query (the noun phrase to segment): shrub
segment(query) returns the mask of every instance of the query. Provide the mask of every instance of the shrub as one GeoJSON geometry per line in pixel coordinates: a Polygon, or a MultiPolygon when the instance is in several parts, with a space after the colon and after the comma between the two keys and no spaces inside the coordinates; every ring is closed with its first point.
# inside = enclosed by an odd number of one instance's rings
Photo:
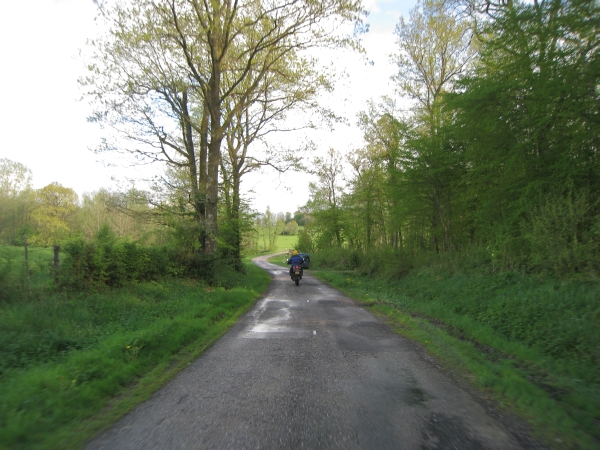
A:
{"type": "Polygon", "coordinates": [[[565,195],[553,195],[549,197],[538,207],[533,209],[522,224],[525,241],[529,247],[529,263],[532,270],[552,275],[562,279],[571,277],[577,274],[595,277],[600,271],[600,216],[597,212],[600,205],[600,200],[584,192],[575,193],[570,192],[565,195]]]}
{"type": "MultiPolygon", "coordinates": [[[[150,247],[127,241],[119,241],[108,227],[103,227],[93,241],[87,241],[81,238],[77,238],[67,242],[63,245],[64,259],[61,265],[58,280],[60,287],[77,290],[88,289],[95,289],[103,286],[110,287],[118,287],[133,281],[144,281],[157,280],[166,275],[177,275],[182,274],[181,259],[173,250],[167,247],[158,246],[150,247]]],[[[188,260],[189,265],[193,267],[188,260]]]]}
{"type": "Polygon", "coordinates": [[[315,250],[312,237],[306,228],[298,233],[298,238],[296,248],[300,249],[304,252],[309,253],[313,252],[315,250]]]}
{"type": "Polygon", "coordinates": [[[21,297],[22,291],[20,288],[20,284],[14,275],[12,259],[4,261],[0,258],[0,302],[5,302],[17,299],[21,297]]]}

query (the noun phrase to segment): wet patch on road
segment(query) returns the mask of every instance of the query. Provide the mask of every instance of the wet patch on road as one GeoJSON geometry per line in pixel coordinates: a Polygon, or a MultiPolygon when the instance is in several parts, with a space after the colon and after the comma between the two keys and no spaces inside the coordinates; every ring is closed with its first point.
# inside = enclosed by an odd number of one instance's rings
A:
{"type": "Polygon", "coordinates": [[[342,352],[346,351],[357,352],[364,352],[373,353],[377,351],[378,349],[377,345],[371,340],[362,336],[353,333],[341,332],[334,335],[338,347],[342,352]]]}
{"type": "Polygon", "coordinates": [[[332,307],[344,307],[355,306],[354,304],[348,301],[338,300],[318,300],[318,304],[323,306],[332,307]]]}
{"type": "Polygon", "coordinates": [[[305,337],[309,334],[306,330],[302,330],[292,324],[292,311],[296,306],[295,301],[280,298],[266,297],[258,303],[257,308],[252,315],[253,317],[252,321],[244,335],[247,338],[261,339],[270,338],[292,337],[296,338],[301,337],[305,337]]]}
{"type": "Polygon", "coordinates": [[[422,431],[422,435],[424,442],[422,446],[422,450],[450,449],[463,450],[479,450],[488,448],[470,434],[460,418],[448,416],[437,412],[432,412],[427,419],[425,427],[422,431]]]}
{"type": "Polygon", "coordinates": [[[406,389],[405,394],[403,398],[404,403],[408,405],[413,406],[424,404],[430,397],[426,392],[419,388],[413,387],[406,389]]]}

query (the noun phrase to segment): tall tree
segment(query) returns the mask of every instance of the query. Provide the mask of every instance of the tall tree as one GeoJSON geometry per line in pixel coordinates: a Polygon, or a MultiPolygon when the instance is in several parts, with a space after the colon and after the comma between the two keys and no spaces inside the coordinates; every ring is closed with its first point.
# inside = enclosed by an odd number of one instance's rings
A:
{"type": "MultiPolygon", "coordinates": [[[[468,184],[477,226],[476,237],[502,256],[502,266],[513,266],[522,262],[528,250],[525,238],[533,227],[532,211],[552,211],[546,207],[549,197],[556,203],[564,202],[564,211],[576,203],[573,199],[594,198],[600,190],[600,113],[600,42],[598,38],[600,8],[597,2],[579,1],[541,0],[533,3],[517,2],[495,11],[492,19],[482,22],[478,35],[481,42],[481,56],[474,72],[462,80],[460,92],[450,98],[450,104],[456,114],[455,133],[463,143],[469,171],[468,184]]],[[[589,205],[578,236],[590,230],[598,211],[593,202],[589,205]]]]}
{"type": "Polygon", "coordinates": [[[456,79],[466,68],[475,54],[472,42],[471,24],[455,10],[453,2],[446,0],[426,0],[410,11],[410,22],[401,19],[396,29],[399,51],[393,58],[399,69],[395,78],[400,93],[416,101],[414,119],[418,138],[412,142],[411,156],[412,162],[404,167],[406,181],[422,190],[430,205],[429,216],[432,243],[436,251],[455,249],[457,244],[453,237],[452,223],[453,219],[452,184],[458,177],[453,171],[458,162],[459,155],[453,155],[454,151],[441,129],[451,119],[442,107],[442,95],[451,90],[456,79]]]}
{"type": "Polygon", "coordinates": [[[354,0],[303,1],[284,2],[274,1],[246,1],[205,2],[197,0],[177,2],[172,0],[162,16],[174,25],[175,41],[184,55],[189,75],[200,88],[210,115],[210,139],[208,151],[208,171],[206,223],[208,237],[205,250],[210,254],[216,251],[218,176],[222,142],[229,127],[239,111],[246,106],[265,78],[280,61],[288,58],[291,52],[301,51],[316,45],[338,44],[344,42],[335,36],[330,24],[359,19],[360,2],[354,0]],[[227,111],[222,107],[229,102],[232,107],[227,111]],[[205,67],[208,61],[208,71],[198,70],[205,67]],[[205,44],[204,49],[199,45],[199,41],[205,44]]]}
{"type": "Polygon", "coordinates": [[[395,30],[399,52],[391,57],[398,68],[398,73],[392,78],[396,81],[400,95],[416,100],[417,106],[416,112],[427,121],[435,120],[436,106],[442,94],[450,89],[457,78],[465,69],[475,54],[475,50],[472,44],[472,31],[471,24],[459,15],[454,8],[454,3],[449,0],[425,0],[410,11],[410,19],[407,23],[402,16],[395,30]]]}
{"type": "Polygon", "coordinates": [[[77,208],[78,197],[74,190],[63,186],[58,183],[54,182],[36,191],[35,194],[36,206],[32,213],[32,217],[36,221],[38,228],[37,234],[32,238],[31,242],[37,245],[46,246],[59,244],[69,236],[72,230],[72,226],[77,208]]]}
{"type": "Polygon", "coordinates": [[[312,164],[312,171],[318,178],[317,183],[309,183],[310,198],[305,207],[318,222],[321,246],[334,246],[341,247],[344,239],[344,211],[342,207],[342,198],[344,194],[343,185],[343,171],[342,154],[331,147],[325,157],[316,157],[312,164]]]}
{"type": "Polygon", "coordinates": [[[27,231],[30,221],[29,217],[32,205],[32,175],[30,169],[18,162],[4,158],[0,158],[0,240],[6,244],[19,242],[23,236],[19,236],[27,231]]]}
{"type": "Polygon", "coordinates": [[[302,122],[296,117],[296,123],[290,127],[285,120],[288,113],[293,110],[309,109],[315,113],[321,109],[316,102],[317,94],[323,90],[331,87],[325,78],[306,60],[299,60],[294,56],[295,52],[290,52],[291,57],[280,60],[277,66],[272,67],[272,73],[264,78],[254,97],[234,116],[225,139],[226,147],[221,163],[221,173],[230,233],[228,243],[234,260],[240,260],[241,242],[241,233],[240,226],[243,220],[240,214],[241,200],[240,189],[242,178],[247,173],[267,166],[283,173],[290,169],[299,167],[302,151],[302,147],[288,151],[279,148],[276,152],[270,151],[266,138],[276,132],[295,130],[312,126],[311,121],[302,122]],[[268,150],[261,154],[249,151],[250,146],[258,141],[268,150]],[[298,65],[293,70],[289,70],[290,65],[298,65]]]}
{"type": "MultiPolygon", "coordinates": [[[[404,236],[408,234],[407,224],[411,223],[411,218],[419,213],[416,206],[421,201],[415,201],[408,193],[411,189],[405,177],[406,168],[410,165],[414,156],[414,151],[409,147],[407,142],[412,134],[408,123],[395,117],[399,115],[395,103],[388,97],[382,104],[378,105],[370,102],[368,110],[360,114],[358,123],[363,131],[366,147],[360,152],[362,156],[353,163],[355,171],[365,171],[373,183],[369,190],[365,190],[360,196],[369,195],[372,189],[379,192],[376,202],[385,204],[385,211],[380,211],[381,215],[388,216],[386,230],[388,242],[394,249],[402,249],[404,236]]],[[[363,184],[352,183],[361,190],[363,184]]],[[[353,194],[357,193],[357,189],[353,188],[353,194]]]]}
{"type": "Polygon", "coordinates": [[[185,197],[193,209],[198,225],[200,246],[204,244],[205,196],[207,177],[207,158],[209,123],[209,116],[202,97],[186,78],[185,71],[181,69],[181,55],[164,35],[167,31],[153,12],[151,2],[117,2],[114,6],[101,5],[102,18],[107,22],[109,29],[106,36],[90,43],[91,54],[90,75],[80,80],[88,96],[94,103],[97,112],[90,119],[114,129],[115,135],[105,137],[97,150],[101,152],[120,151],[133,154],[138,163],[158,162],[166,165],[164,178],[166,186],[172,186],[170,178],[177,171],[177,181],[182,183],[187,193],[185,197]]]}
{"type": "MultiPolygon", "coordinates": [[[[331,0],[320,2],[307,0],[287,2],[250,0],[242,2],[238,1],[165,0],[154,2],[150,0],[138,2],[133,6],[120,2],[113,8],[104,8],[106,16],[125,26],[112,35],[114,40],[128,41],[133,37],[128,22],[133,23],[134,38],[143,44],[151,43],[149,57],[135,58],[139,53],[131,52],[138,67],[137,73],[145,76],[156,71],[170,76],[160,80],[164,88],[175,93],[164,100],[170,108],[162,117],[176,116],[181,136],[177,141],[167,140],[164,128],[154,121],[149,125],[153,141],[144,143],[150,148],[157,146],[165,158],[164,150],[178,152],[180,156],[170,159],[171,163],[187,165],[192,172],[196,166],[189,159],[195,155],[185,145],[192,143],[196,132],[200,135],[202,152],[202,135],[207,148],[206,165],[206,189],[201,191],[206,239],[203,247],[206,254],[213,255],[216,250],[218,188],[222,143],[230,127],[239,113],[250,104],[268,75],[276,74],[281,60],[288,60],[294,52],[300,52],[314,46],[351,44],[352,38],[340,37],[337,29],[341,24],[358,20],[361,12],[359,0],[331,0]],[[191,112],[189,101],[195,101],[197,116],[191,112]],[[155,64],[156,54],[165,55],[160,65],[155,64]],[[199,122],[194,117],[205,119],[199,122]]],[[[143,111],[152,111],[151,95],[140,110],[144,119],[143,111]]],[[[150,86],[148,93],[162,93],[157,86],[150,86]]],[[[129,73],[117,64],[125,80],[129,73]]],[[[128,110],[121,115],[127,120],[128,110]]]]}
{"type": "Polygon", "coordinates": [[[32,178],[31,170],[21,163],[4,158],[0,158],[0,195],[4,197],[15,197],[21,192],[31,188],[32,178]]]}
{"type": "Polygon", "coordinates": [[[355,238],[356,246],[361,247],[360,242],[364,242],[364,247],[368,249],[378,244],[384,246],[388,244],[388,214],[389,208],[386,184],[386,173],[384,159],[371,148],[353,151],[348,160],[353,170],[353,178],[350,183],[352,190],[348,197],[347,202],[351,210],[349,216],[359,221],[357,230],[362,234],[361,238],[355,238]]]}
{"type": "Polygon", "coordinates": [[[110,192],[105,189],[101,189],[95,192],[83,194],[81,207],[78,213],[78,223],[85,237],[90,240],[97,235],[102,226],[108,224],[110,220],[109,205],[111,201],[110,197],[110,192]]]}

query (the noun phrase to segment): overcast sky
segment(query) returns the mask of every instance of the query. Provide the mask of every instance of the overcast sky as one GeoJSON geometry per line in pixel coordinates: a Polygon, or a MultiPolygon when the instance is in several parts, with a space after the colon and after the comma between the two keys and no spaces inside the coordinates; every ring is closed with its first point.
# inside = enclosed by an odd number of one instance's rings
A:
{"type": "MultiPolygon", "coordinates": [[[[54,181],[73,189],[80,195],[103,187],[114,188],[115,184],[111,179],[136,178],[142,176],[135,168],[109,167],[97,161],[99,157],[89,150],[99,142],[102,131],[85,120],[90,111],[87,104],[79,100],[78,77],[85,73],[82,61],[77,57],[79,49],[84,48],[86,39],[94,36],[96,8],[91,0],[23,0],[1,2],[0,53],[2,60],[0,75],[2,94],[0,105],[0,129],[3,140],[0,149],[0,158],[7,158],[24,164],[32,171],[34,188],[40,188],[54,181]]],[[[339,126],[332,132],[318,133],[319,150],[324,152],[331,146],[341,151],[361,146],[361,135],[356,126],[356,113],[363,109],[364,102],[394,92],[390,77],[395,70],[389,62],[389,54],[395,51],[395,39],[393,32],[401,14],[408,18],[408,11],[416,4],[416,0],[365,0],[364,5],[369,12],[370,31],[362,38],[371,65],[366,64],[358,56],[345,53],[336,55],[335,64],[348,72],[349,78],[340,84],[335,96],[336,112],[348,119],[350,126],[339,126]]],[[[274,212],[294,211],[308,200],[308,190],[292,197],[281,188],[286,179],[269,172],[244,180],[242,188],[254,191],[253,207],[262,212],[269,205],[274,212]]]]}

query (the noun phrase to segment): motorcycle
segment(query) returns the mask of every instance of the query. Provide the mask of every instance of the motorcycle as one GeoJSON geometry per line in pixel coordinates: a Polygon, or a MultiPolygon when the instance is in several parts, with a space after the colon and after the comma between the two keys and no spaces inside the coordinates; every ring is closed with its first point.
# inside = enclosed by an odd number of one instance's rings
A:
{"type": "Polygon", "coordinates": [[[302,278],[303,272],[302,266],[298,264],[294,264],[292,267],[291,275],[291,279],[294,281],[296,286],[298,286],[299,282],[302,278]]]}

